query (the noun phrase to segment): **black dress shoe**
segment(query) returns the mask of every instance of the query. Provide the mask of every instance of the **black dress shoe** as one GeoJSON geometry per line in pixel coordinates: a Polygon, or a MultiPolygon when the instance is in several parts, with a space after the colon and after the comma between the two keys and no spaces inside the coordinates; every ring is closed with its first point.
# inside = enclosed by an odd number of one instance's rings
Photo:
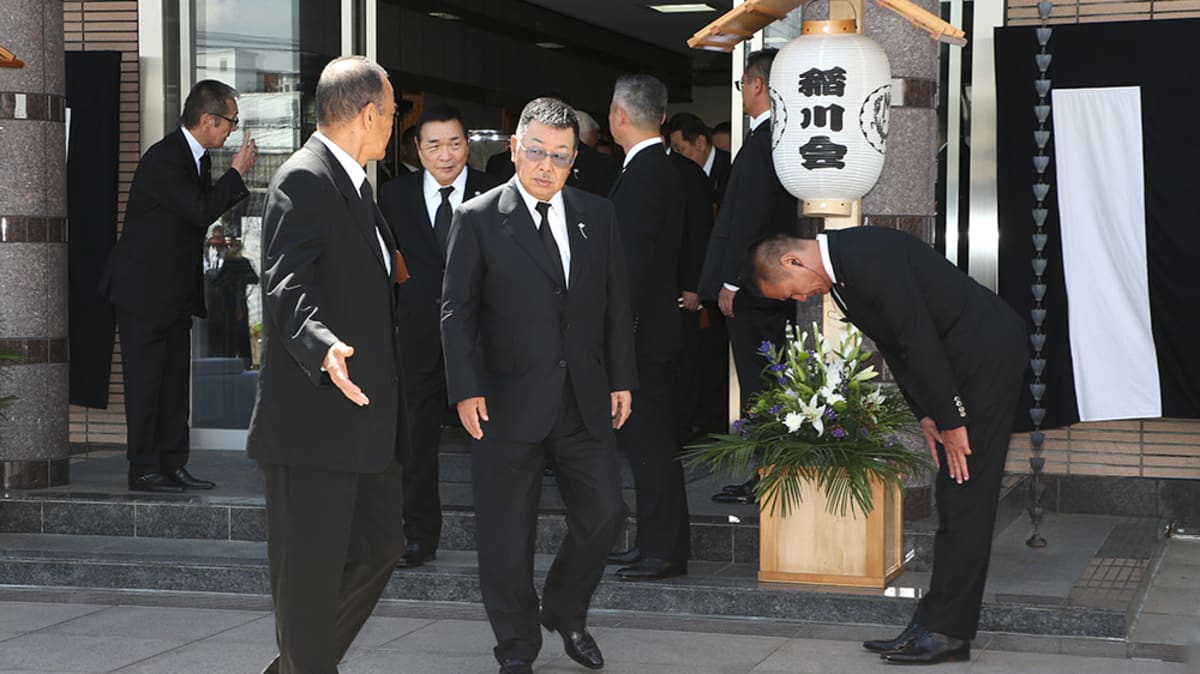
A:
{"type": "Polygon", "coordinates": [[[577,631],[571,630],[562,630],[548,623],[543,622],[544,627],[551,632],[558,632],[562,638],[565,652],[568,657],[577,663],[589,669],[598,670],[604,667],[603,657],[594,639],[585,629],[577,631]]]}
{"type": "Polygon", "coordinates": [[[722,493],[727,493],[731,494],[738,493],[753,493],[753,492],[759,481],[760,477],[757,474],[741,484],[725,485],[722,488],[722,493]]]}
{"type": "Polygon", "coordinates": [[[640,549],[635,546],[625,551],[619,552],[610,552],[607,557],[607,564],[620,564],[627,565],[635,563],[641,556],[640,549]]]}
{"type": "Polygon", "coordinates": [[[409,543],[406,546],[400,562],[397,568],[413,568],[422,566],[426,562],[436,559],[436,554],[435,549],[424,543],[409,543]]]}
{"type": "Polygon", "coordinates": [[[135,476],[130,476],[128,480],[128,488],[133,491],[160,493],[180,493],[184,492],[184,487],[167,475],[162,473],[153,472],[135,476]]]}
{"type": "Polygon", "coordinates": [[[186,489],[199,489],[203,490],[212,489],[216,486],[214,482],[199,479],[190,474],[185,468],[179,468],[167,474],[171,479],[179,485],[186,489]]]}
{"type": "Polygon", "coordinates": [[[902,664],[913,664],[930,665],[945,662],[968,661],[970,657],[970,641],[958,639],[926,630],[917,635],[908,645],[894,652],[881,654],[880,658],[888,662],[902,664]]]}
{"type": "Polygon", "coordinates": [[[650,580],[667,578],[686,574],[686,565],[676,565],[661,559],[646,557],[640,559],[632,565],[618,570],[615,574],[623,580],[650,580]]]}
{"type": "Polygon", "coordinates": [[[499,670],[499,674],[532,674],[532,667],[531,663],[518,659],[505,659],[499,670]]]}
{"type": "Polygon", "coordinates": [[[908,646],[924,629],[919,625],[915,623],[910,623],[898,636],[890,640],[872,640],[863,642],[862,647],[869,651],[880,654],[898,651],[908,646]]]}

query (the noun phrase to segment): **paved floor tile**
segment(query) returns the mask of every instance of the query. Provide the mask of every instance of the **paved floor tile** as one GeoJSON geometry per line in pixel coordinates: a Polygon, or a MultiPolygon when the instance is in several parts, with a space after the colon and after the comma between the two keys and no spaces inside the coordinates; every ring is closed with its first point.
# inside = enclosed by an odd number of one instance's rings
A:
{"type": "Polygon", "coordinates": [[[437,621],[426,619],[375,616],[370,618],[356,637],[347,656],[347,660],[351,658],[394,641],[432,624],[437,621]]]}
{"type": "Polygon", "coordinates": [[[0,633],[19,634],[34,631],[88,614],[104,610],[105,606],[95,605],[0,601],[0,633]]]}
{"type": "MultiPolygon", "coordinates": [[[[788,641],[779,637],[745,636],[669,631],[653,631],[610,628],[595,635],[608,663],[620,665],[631,664],[674,666],[704,666],[716,671],[748,671],[788,641]]],[[[561,653],[561,642],[555,637],[548,637],[543,653],[561,653]]]]}
{"type": "Polygon", "coordinates": [[[0,643],[0,663],[7,667],[38,672],[108,672],[180,646],[182,642],[116,637],[74,636],[67,638],[60,634],[37,633],[25,635],[0,643]]]}
{"type": "Polygon", "coordinates": [[[199,609],[129,606],[117,606],[56,624],[45,629],[45,633],[79,636],[116,636],[184,642],[198,640],[250,622],[261,616],[262,612],[215,609],[199,609]]]}
{"type": "MultiPolygon", "coordinates": [[[[860,644],[838,641],[807,639],[793,639],[777,650],[766,659],[748,671],[754,674],[790,673],[795,674],[859,674],[863,672],[886,671],[896,672],[896,667],[882,662],[878,656],[863,649],[860,644]]],[[[957,674],[969,671],[969,663],[951,663],[938,666],[937,674],[957,674]]]]}
{"type": "MultiPolygon", "coordinates": [[[[976,657],[969,671],[973,674],[990,674],[1009,673],[1032,674],[1185,674],[1189,671],[1186,664],[1147,660],[1133,660],[993,651],[986,651],[976,657]]],[[[939,666],[938,674],[942,672],[939,666]]]]}
{"type": "Polygon", "coordinates": [[[402,651],[407,654],[460,658],[468,660],[478,657],[492,658],[492,648],[496,642],[489,623],[481,621],[440,620],[424,626],[394,640],[379,646],[379,650],[402,651]]]}
{"type": "Polygon", "coordinates": [[[1147,594],[1142,609],[1145,613],[1171,614],[1196,618],[1200,618],[1200,585],[1189,588],[1172,588],[1157,586],[1157,582],[1147,594]]]}
{"type": "Polygon", "coordinates": [[[273,643],[255,644],[220,642],[206,640],[187,645],[140,661],[118,670],[118,674],[255,674],[268,664],[278,652],[273,643]]]}
{"type": "MultiPolygon", "coordinates": [[[[339,666],[339,674],[494,674],[499,667],[490,653],[473,656],[461,656],[389,651],[376,651],[365,655],[348,660],[339,666]]],[[[577,674],[583,669],[577,667],[577,674]]]]}
{"type": "Polygon", "coordinates": [[[1134,642],[1156,644],[1171,644],[1182,645],[1200,643],[1200,621],[1183,618],[1176,615],[1144,613],[1138,617],[1132,635],[1134,642]]]}
{"type": "Polygon", "coordinates": [[[274,644],[276,639],[275,632],[275,623],[273,614],[265,614],[258,618],[211,636],[206,641],[212,641],[230,643],[247,643],[251,644],[260,643],[274,644]]]}

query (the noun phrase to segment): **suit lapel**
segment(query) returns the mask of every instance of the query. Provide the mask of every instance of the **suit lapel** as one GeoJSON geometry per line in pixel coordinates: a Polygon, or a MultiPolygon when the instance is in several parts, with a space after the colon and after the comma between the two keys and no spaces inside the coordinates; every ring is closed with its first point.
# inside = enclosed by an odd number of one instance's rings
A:
{"type": "MultiPolygon", "coordinates": [[[[387,267],[383,259],[374,219],[377,209],[373,203],[368,207],[357,188],[352,184],[348,175],[331,151],[322,141],[311,137],[304,147],[316,154],[321,158],[339,191],[345,200],[346,206],[353,216],[354,227],[364,239],[377,263],[386,275],[387,267]]],[[[379,223],[384,223],[383,217],[379,215],[379,223]]]]}
{"type": "Polygon", "coordinates": [[[433,224],[430,220],[425,198],[424,171],[417,172],[422,177],[417,182],[417,189],[411,193],[410,207],[413,214],[411,225],[420,230],[417,234],[427,250],[430,259],[444,259],[444,255],[439,246],[433,228],[433,224]]]}
{"type": "Polygon", "coordinates": [[[569,191],[564,188],[563,193],[566,223],[570,248],[569,288],[575,288],[579,279],[583,276],[591,257],[591,244],[587,227],[587,214],[577,203],[574,190],[569,191]]]}
{"type": "Polygon", "coordinates": [[[525,253],[530,256],[545,274],[553,280],[558,278],[550,264],[549,258],[538,234],[536,226],[527,208],[515,183],[518,178],[514,176],[505,187],[499,201],[499,210],[501,217],[501,232],[505,235],[511,237],[525,253]]]}

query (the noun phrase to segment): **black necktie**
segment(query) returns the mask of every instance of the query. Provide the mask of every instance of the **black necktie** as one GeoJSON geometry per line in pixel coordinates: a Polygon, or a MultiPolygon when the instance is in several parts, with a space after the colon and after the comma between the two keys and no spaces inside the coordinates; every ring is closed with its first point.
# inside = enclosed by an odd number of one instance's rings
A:
{"type": "Polygon", "coordinates": [[[555,272],[555,280],[561,284],[565,284],[562,261],[559,249],[553,236],[548,218],[548,214],[551,204],[547,202],[538,202],[536,209],[540,215],[539,234],[550,261],[552,268],[555,272]]]}
{"type": "Polygon", "coordinates": [[[442,199],[440,204],[436,211],[434,221],[434,233],[444,258],[448,248],[448,239],[452,216],[452,210],[449,198],[454,189],[454,186],[447,186],[439,189],[442,199]]]}
{"type": "Polygon", "coordinates": [[[199,162],[199,180],[202,188],[207,189],[211,186],[211,169],[212,165],[211,156],[207,151],[201,155],[199,162]]]}
{"type": "MultiPolygon", "coordinates": [[[[380,252],[381,256],[386,255],[387,243],[389,236],[382,231],[382,224],[375,216],[375,207],[373,197],[373,190],[369,181],[364,180],[360,191],[371,227],[378,233],[379,238],[383,243],[380,252]]],[[[385,269],[391,269],[388,260],[384,259],[384,263],[385,269]]]]}

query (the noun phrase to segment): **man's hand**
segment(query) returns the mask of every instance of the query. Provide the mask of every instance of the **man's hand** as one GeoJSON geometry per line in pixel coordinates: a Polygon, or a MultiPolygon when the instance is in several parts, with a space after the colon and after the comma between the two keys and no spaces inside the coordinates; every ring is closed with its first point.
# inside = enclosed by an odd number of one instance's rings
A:
{"type": "Polygon", "coordinates": [[[719,292],[718,299],[718,305],[721,313],[728,317],[733,317],[733,303],[737,291],[722,287],[719,292]]]}
{"type": "Polygon", "coordinates": [[[461,424],[471,437],[479,441],[483,436],[481,421],[489,421],[485,398],[481,396],[463,399],[456,405],[461,424]]]}
{"type": "Polygon", "coordinates": [[[944,449],[946,454],[949,474],[959,485],[969,480],[969,471],[966,457],[972,453],[969,444],[967,426],[961,426],[956,428],[943,431],[941,435],[944,449]]]}
{"type": "Polygon", "coordinates": [[[244,178],[249,170],[257,162],[258,152],[256,142],[252,139],[248,130],[244,133],[243,142],[240,149],[236,152],[232,158],[231,163],[232,168],[238,171],[240,175],[244,178]]]}
{"type": "Polygon", "coordinates": [[[349,379],[346,360],[354,355],[354,348],[342,342],[338,341],[329,348],[322,365],[323,369],[328,373],[332,381],[348,400],[360,406],[365,406],[369,404],[369,400],[362,390],[349,379]]]}
{"type": "Polygon", "coordinates": [[[699,295],[693,292],[687,291],[682,291],[681,307],[690,312],[697,312],[701,307],[701,303],[699,295]]]}
{"type": "Polygon", "coordinates": [[[631,413],[632,396],[630,391],[626,390],[614,391],[610,393],[611,403],[611,416],[613,429],[619,429],[625,424],[631,413]]]}

